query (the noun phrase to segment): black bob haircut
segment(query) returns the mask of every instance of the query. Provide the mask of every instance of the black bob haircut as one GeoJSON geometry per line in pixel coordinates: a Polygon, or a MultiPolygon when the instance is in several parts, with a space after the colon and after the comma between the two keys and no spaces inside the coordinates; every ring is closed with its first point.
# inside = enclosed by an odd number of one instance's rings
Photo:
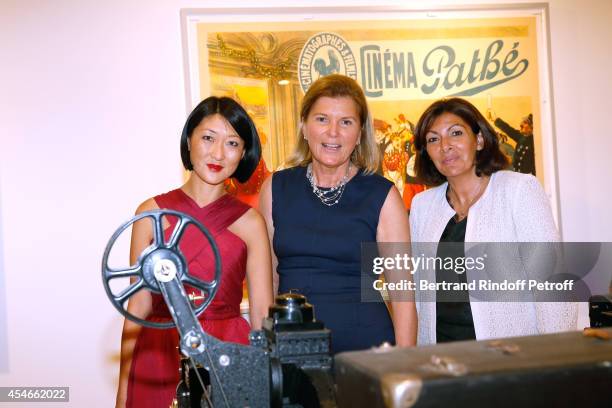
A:
{"type": "Polygon", "coordinates": [[[244,142],[245,153],[232,177],[242,183],[246,182],[250,177],[256,168],[261,158],[261,146],[259,137],[255,126],[252,120],[242,106],[232,99],[228,97],[218,97],[212,96],[205,99],[196,106],[187,119],[182,132],[180,144],[180,149],[182,162],[186,170],[193,171],[193,166],[190,159],[190,154],[188,146],[188,140],[191,136],[194,130],[202,121],[206,117],[217,114],[221,115],[234,129],[238,135],[244,142]]]}
{"type": "Polygon", "coordinates": [[[469,125],[474,135],[481,134],[484,142],[482,150],[476,152],[475,162],[476,170],[476,175],[480,176],[484,175],[488,176],[497,171],[507,168],[508,161],[500,149],[496,132],[476,107],[466,100],[457,97],[448,99],[442,99],[435,102],[427,108],[420,118],[415,129],[415,141],[414,145],[416,150],[415,167],[417,178],[423,183],[430,186],[437,186],[446,181],[446,177],[438,171],[427,152],[427,134],[438,117],[445,113],[455,114],[469,125]]]}

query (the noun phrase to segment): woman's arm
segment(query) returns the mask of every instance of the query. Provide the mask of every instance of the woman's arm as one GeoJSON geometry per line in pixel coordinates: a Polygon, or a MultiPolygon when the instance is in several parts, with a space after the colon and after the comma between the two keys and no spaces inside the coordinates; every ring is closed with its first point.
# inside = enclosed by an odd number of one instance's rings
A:
{"type": "MultiPolygon", "coordinates": [[[[534,242],[536,246],[531,248],[534,255],[543,257],[554,256],[561,257],[562,255],[558,247],[538,243],[560,242],[560,236],[554,221],[549,200],[539,181],[534,176],[526,176],[519,184],[513,202],[513,218],[519,242],[534,242]]],[[[577,330],[578,304],[574,302],[545,302],[536,300],[535,304],[536,318],[536,323],[539,333],[550,333],[577,330]]],[[[527,272],[538,275],[542,272],[537,269],[544,265],[536,260],[532,263],[535,269],[527,272]]],[[[546,279],[550,276],[538,276],[542,279],[546,279]]]]}
{"type": "MultiPolygon", "coordinates": [[[[116,408],[121,408],[125,407],[127,396],[127,388],[134,347],[141,329],[140,325],[125,318],[123,327],[121,343],[121,356],[120,365],[119,382],[116,400],[116,408]]],[[[134,265],[142,251],[149,245],[153,237],[153,232],[150,219],[145,218],[135,222],[132,228],[131,244],[130,249],[130,265],[134,265]]],[[[152,306],[151,293],[145,290],[140,290],[131,297],[128,302],[127,311],[138,318],[145,319],[150,313],[152,306]]],[[[146,211],[159,208],[153,199],[149,199],[141,204],[136,211],[136,214],[146,211]]],[[[131,283],[135,282],[135,278],[131,278],[131,283]]]]}
{"type": "MultiPolygon", "coordinates": [[[[377,232],[377,241],[379,245],[381,256],[393,256],[399,251],[410,254],[410,232],[407,212],[397,189],[394,185],[390,190],[381,210],[377,232]],[[395,243],[393,245],[380,245],[385,243],[395,243]]],[[[414,293],[409,293],[404,291],[399,293],[391,291],[390,295],[392,316],[397,346],[412,346],[416,345],[417,319],[414,297],[414,293]]],[[[388,282],[398,282],[402,279],[411,279],[410,272],[404,270],[387,271],[384,276],[388,282]]]]}
{"type": "Polygon", "coordinates": [[[259,213],[255,210],[251,209],[241,218],[239,227],[242,232],[241,235],[247,246],[247,264],[246,269],[249,298],[249,315],[252,329],[261,329],[263,319],[267,316],[269,307],[273,299],[271,256],[265,221],[259,213]]]}
{"type": "Polygon", "coordinates": [[[512,202],[512,215],[518,240],[520,242],[556,242],[560,240],[559,234],[553,218],[551,206],[548,198],[538,179],[530,175],[525,175],[520,178],[518,186],[515,190],[512,202]]]}
{"type": "MultiPolygon", "coordinates": [[[[272,179],[273,175],[270,175],[263,183],[260,191],[259,200],[259,208],[266,224],[269,243],[269,247],[273,249],[274,226],[272,216],[272,179]]],[[[277,258],[273,250],[271,250],[272,268],[273,290],[274,295],[278,293],[279,281],[277,270],[278,264],[277,258]]]]}

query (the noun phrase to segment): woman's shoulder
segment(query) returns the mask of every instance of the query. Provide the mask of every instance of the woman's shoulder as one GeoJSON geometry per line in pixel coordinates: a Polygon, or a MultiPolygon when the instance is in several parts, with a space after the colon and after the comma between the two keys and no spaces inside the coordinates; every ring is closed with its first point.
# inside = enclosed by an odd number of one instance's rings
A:
{"type": "Polygon", "coordinates": [[[153,209],[160,208],[170,208],[178,202],[182,202],[185,198],[185,193],[179,188],[175,188],[175,189],[162,193],[156,195],[145,202],[152,200],[155,205],[153,209]]]}
{"type": "Polygon", "coordinates": [[[429,202],[438,197],[445,194],[447,188],[447,184],[446,182],[441,185],[429,188],[415,195],[412,201],[411,207],[418,205],[422,202],[429,202]]]}
{"type": "Polygon", "coordinates": [[[277,189],[282,185],[288,184],[291,185],[295,183],[295,181],[304,177],[306,173],[306,167],[300,166],[296,166],[278,170],[272,173],[271,178],[271,182],[273,186],[277,189]]]}
{"type": "Polygon", "coordinates": [[[306,167],[304,166],[295,166],[293,167],[283,168],[279,170],[274,171],[273,173],[273,177],[278,178],[286,178],[295,177],[302,174],[306,172],[306,167]]]}
{"type": "Polygon", "coordinates": [[[155,210],[160,208],[155,199],[157,197],[151,197],[140,203],[135,212],[135,214],[139,214],[143,212],[148,211],[155,210]]]}
{"type": "Polygon", "coordinates": [[[520,183],[529,182],[537,179],[536,177],[530,174],[526,174],[509,170],[500,170],[494,173],[493,173],[492,177],[496,182],[501,183],[520,183]]]}
{"type": "Polygon", "coordinates": [[[492,181],[494,186],[499,189],[501,188],[506,189],[511,191],[514,190],[522,189],[526,186],[531,186],[537,188],[542,188],[538,179],[531,174],[527,174],[506,170],[501,170],[492,174],[492,181]]]}
{"type": "Polygon", "coordinates": [[[363,190],[372,192],[377,191],[383,192],[386,195],[394,184],[394,183],[381,175],[377,173],[366,174],[363,170],[359,170],[354,179],[355,183],[363,190]]]}
{"type": "Polygon", "coordinates": [[[270,177],[270,184],[274,195],[288,191],[293,191],[298,182],[306,177],[306,167],[296,166],[295,167],[285,168],[274,172],[270,177]]]}
{"type": "Polygon", "coordinates": [[[255,208],[249,207],[250,208],[231,225],[230,229],[244,241],[248,244],[253,241],[265,238],[267,239],[267,231],[265,221],[263,217],[255,208]]]}
{"type": "Polygon", "coordinates": [[[540,181],[534,176],[530,174],[525,174],[512,171],[498,171],[492,175],[491,183],[493,194],[502,198],[505,203],[512,208],[537,212],[539,208],[547,208],[550,206],[549,199],[540,181]]]}
{"type": "Polygon", "coordinates": [[[384,185],[389,185],[389,186],[393,184],[394,183],[378,173],[365,173],[363,169],[361,169],[357,171],[357,176],[363,180],[367,182],[372,183],[384,185]]]}

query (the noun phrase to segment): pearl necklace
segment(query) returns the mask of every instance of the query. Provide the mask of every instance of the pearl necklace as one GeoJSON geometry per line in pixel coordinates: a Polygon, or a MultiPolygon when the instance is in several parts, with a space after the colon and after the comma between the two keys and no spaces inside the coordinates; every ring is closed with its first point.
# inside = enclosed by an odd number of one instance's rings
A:
{"type": "Polygon", "coordinates": [[[348,164],[346,173],[339,183],[328,189],[322,189],[318,187],[314,176],[312,172],[312,163],[309,164],[307,168],[306,176],[312,188],[312,192],[318,197],[321,202],[327,206],[332,206],[338,203],[344,191],[349,178],[351,166],[351,162],[348,164]]]}

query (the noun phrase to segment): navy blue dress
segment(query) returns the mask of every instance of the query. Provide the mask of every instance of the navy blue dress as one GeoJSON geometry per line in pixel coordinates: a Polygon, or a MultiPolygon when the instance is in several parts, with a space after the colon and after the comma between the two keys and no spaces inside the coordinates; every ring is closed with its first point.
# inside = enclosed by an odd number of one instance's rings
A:
{"type": "MultiPolygon", "coordinates": [[[[376,242],[376,234],[380,212],[393,183],[378,175],[364,175],[361,171],[349,181],[338,204],[328,207],[315,196],[306,177],[306,167],[295,167],[274,173],[272,183],[272,215],[274,227],[273,249],[278,259],[279,293],[287,292],[291,289],[298,289],[315,308],[316,319],[323,321],[326,327],[332,330],[332,347],[334,353],[365,349],[387,342],[394,343],[394,331],[388,311],[383,302],[361,302],[361,242],[376,242]]],[[[364,290],[373,290],[370,285],[364,290]]]]}

